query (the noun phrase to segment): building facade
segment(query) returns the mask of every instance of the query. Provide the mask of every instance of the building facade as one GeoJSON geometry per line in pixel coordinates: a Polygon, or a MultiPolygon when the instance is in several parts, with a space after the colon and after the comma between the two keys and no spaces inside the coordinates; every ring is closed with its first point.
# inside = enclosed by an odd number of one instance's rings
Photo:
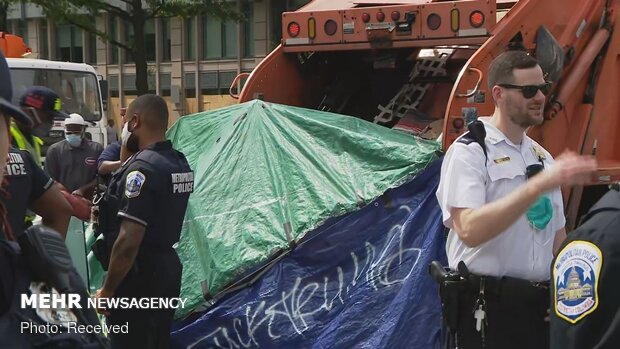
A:
{"type": "MultiPolygon", "coordinates": [[[[250,72],[279,42],[281,35],[281,12],[296,10],[308,0],[237,0],[237,10],[245,15],[246,21],[223,20],[213,16],[205,16],[186,18],[155,18],[148,21],[145,27],[150,92],[163,96],[168,102],[173,119],[180,116],[233,104],[235,100],[229,96],[229,88],[235,77],[242,72],[250,72]]],[[[16,4],[10,9],[8,31],[23,37],[33,52],[31,57],[60,61],[83,62],[91,65],[108,81],[109,95],[107,116],[118,120],[120,107],[127,106],[136,95],[135,80],[135,67],[130,56],[122,49],[72,25],[63,23],[55,23],[45,17],[41,9],[29,4],[16,4]]],[[[104,12],[93,19],[98,29],[119,41],[124,43],[133,40],[133,28],[129,24],[104,12]]],[[[124,2],[111,0],[111,4],[120,7],[127,6],[124,2]]]]}

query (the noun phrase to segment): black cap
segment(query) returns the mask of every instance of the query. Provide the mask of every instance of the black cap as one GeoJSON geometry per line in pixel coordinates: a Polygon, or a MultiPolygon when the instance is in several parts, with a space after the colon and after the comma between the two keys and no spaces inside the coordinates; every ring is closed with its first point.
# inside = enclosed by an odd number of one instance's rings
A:
{"type": "Polygon", "coordinates": [[[62,103],[60,98],[56,92],[44,86],[33,86],[28,88],[21,97],[19,102],[21,107],[31,107],[35,109],[48,112],[53,118],[64,119],[68,117],[67,113],[62,112],[62,103]]]}
{"type": "Polygon", "coordinates": [[[0,110],[7,115],[12,117],[16,120],[25,125],[29,126],[33,125],[32,119],[19,108],[13,105],[11,102],[13,95],[11,76],[7,62],[1,50],[0,52],[0,110]]]}

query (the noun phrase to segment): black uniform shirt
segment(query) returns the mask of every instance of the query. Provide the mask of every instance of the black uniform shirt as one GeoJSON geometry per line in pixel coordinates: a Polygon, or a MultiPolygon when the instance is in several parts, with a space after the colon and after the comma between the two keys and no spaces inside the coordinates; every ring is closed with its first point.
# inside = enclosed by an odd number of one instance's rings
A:
{"type": "MultiPolygon", "coordinates": [[[[118,195],[120,202],[118,214],[120,218],[129,219],[147,227],[142,245],[163,248],[171,248],[179,239],[190,193],[193,191],[193,174],[184,155],[173,149],[169,140],[151,145],[146,149],[136,154],[122,169],[122,175],[119,188],[123,192],[118,195]]],[[[117,176],[112,179],[116,180],[117,176]]]]}
{"type": "Polygon", "coordinates": [[[599,348],[620,348],[620,192],[611,189],[600,201],[595,204],[585,217],[581,226],[569,235],[552,264],[552,273],[550,337],[551,348],[572,349],[599,348]]]}
{"type": "Polygon", "coordinates": [[[27,210],[31,203],[43,195],[53,185],[53,180],[37,165],[35,161],[29,153],[11,146],[9,150],[7,164],[5,170],[5,176],[8,177],[8,185],[7,190],[10,196],[6,203],[7,213],[10,225],[15,234],[24,230],[24,221],[27,210]]]}

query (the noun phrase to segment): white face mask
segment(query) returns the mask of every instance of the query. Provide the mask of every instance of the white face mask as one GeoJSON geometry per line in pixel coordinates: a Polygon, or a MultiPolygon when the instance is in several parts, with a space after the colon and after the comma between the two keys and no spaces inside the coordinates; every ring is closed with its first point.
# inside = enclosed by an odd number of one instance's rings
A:
{"type": "Polygon", "coordinates": [[[121,143],[124,145],[128,144],[127,143],[127,141],[131,135],[131,133],[128,129],[128,123],[125,123],[122,130],[121,135],[121,143]]]}

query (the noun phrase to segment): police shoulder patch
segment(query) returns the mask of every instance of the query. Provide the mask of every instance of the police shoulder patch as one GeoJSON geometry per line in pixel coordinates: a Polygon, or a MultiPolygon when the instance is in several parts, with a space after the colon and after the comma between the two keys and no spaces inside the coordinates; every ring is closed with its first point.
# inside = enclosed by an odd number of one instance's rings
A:
{"type": "Polygon", "coordinates": [[[140,171],[136,170],[129,173],[126,178],[125,195],[128,198],[134,198],[139,196],[141,189],[144,184],[146,180],[146,176],[140,171]]]}
{"type": "Polygon", "coordinates": [[[554,298],[554,309],[557,316],[573,324],[577,322],[596,310],[599,302],[598,295],[598,284],[602,263],[603,256],[601,251],[597,246],[590,242],[577,240],[570,243],[561,250],[556,259],[553,266],[554,298]]]}

